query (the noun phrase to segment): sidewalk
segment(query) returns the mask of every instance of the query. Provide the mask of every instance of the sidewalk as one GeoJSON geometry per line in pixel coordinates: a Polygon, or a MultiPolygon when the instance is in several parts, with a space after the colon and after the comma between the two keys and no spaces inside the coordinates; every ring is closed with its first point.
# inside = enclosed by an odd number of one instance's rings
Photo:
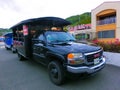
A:
{"type": "Polygon", "coordinates": [[[106,58],[106,63],[109,64],[113,65],[118,66],[120,67],[120,53],[115,53],[109,52],[105,52],[103,53],[106,58]]]}

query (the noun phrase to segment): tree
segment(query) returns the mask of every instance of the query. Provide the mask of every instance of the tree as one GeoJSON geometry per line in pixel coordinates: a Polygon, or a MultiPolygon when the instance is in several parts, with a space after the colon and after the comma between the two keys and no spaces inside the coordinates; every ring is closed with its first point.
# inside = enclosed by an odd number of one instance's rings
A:
{"type": "Polygon", "coordinates": [[[12,30],[8,29],[6,29],[0,28],[0,36],[1,36],[8,32],[12,32],[12,30]]]}

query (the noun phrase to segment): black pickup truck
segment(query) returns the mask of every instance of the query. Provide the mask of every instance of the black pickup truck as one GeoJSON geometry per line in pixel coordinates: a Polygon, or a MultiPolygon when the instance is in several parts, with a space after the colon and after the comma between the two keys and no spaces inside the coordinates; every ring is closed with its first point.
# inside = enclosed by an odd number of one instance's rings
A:
{"type": "Polygon", "coordinates": [[[98,46],[81,43],[77,41],[76,40],[70,33],[63,31],[63,26],[69,24],[69,22],[63,19],[54,17],[47,17],[43,18],[31,19],[24,21],[23,21],[16,25],[10,28],[13,30],[13,35],[15,44],[14,47],[16,47],[17,52],[20,60],[24,60],[24,58],[36,60],[37,61],[48,67],[48,70],[50,79],[54,84],[59,85],[63,83],[65,79],[65,77],[69,74],[67,73],[75,74],[79,74],[86,73],[91,74],[95,73],[103,68],[105,64],[105,59],[103,56],[103,50],[102,48],[98,46]],[[23,31],[22,29],[23,26],[23,31]]]}

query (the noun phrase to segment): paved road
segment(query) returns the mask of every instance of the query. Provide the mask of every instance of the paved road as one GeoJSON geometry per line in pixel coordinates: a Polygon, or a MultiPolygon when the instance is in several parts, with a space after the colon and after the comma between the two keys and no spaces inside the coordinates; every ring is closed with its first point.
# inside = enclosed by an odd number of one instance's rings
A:
{"type": "Polygon", "coordinates": [[[97,75],[85,79],[73,80],[68,79],[65,83],[65,84],[61,86],[57,86],[51,83],[50,79],[49,81],[48,73],[46,68],[39,64],[34,61],[19,61],[17,55],[12,53],[11,51],[7,51],[1,44],[0,47],[0,90],[120,90],[120,67],[116,67],[111,65],[106,65],[106,67],[100,72],[96,74],[97,75]]]}

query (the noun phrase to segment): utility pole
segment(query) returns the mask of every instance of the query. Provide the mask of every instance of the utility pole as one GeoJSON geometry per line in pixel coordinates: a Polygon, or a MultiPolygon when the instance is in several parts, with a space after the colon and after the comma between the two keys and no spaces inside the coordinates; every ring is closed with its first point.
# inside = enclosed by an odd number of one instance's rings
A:
{"type": "Polygon", "coordinates": [[[78,15],[78,22],[80,22],[80,15],[78,15]]]}

